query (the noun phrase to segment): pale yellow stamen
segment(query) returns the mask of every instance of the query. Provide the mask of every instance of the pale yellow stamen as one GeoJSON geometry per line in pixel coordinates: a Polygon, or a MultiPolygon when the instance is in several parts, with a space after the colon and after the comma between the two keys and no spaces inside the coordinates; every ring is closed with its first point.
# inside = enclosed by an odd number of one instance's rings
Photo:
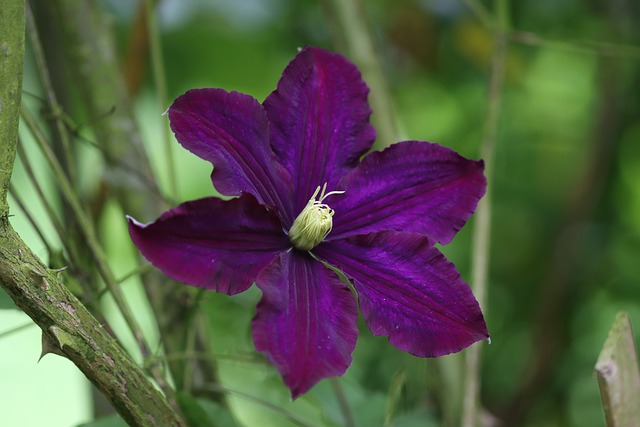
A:
{"type": "Polygon", "coordinates": [[[329,234],[332,229],[332,218],[335,212],[328,205],[322,202],[329,196],[335,194],[341,194],[345,191],[333,191],[326,193],[326,182],[322,188],[318,186],[305,207],[295,220],[289,232],[289,238],[294,247],[300,250],[309,251],[315,247],[329,234]],[[319,199],[315,200],[319,192],[320,194],[319,199]]]}

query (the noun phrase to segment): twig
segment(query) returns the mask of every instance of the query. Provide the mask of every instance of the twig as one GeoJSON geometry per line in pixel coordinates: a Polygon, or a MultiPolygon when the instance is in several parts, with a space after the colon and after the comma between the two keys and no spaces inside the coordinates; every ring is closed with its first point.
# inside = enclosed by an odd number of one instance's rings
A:
{"type": "MultiPolygon", "coordinates": [[[[475,225],[473,231],[471,280],[475,296],[481,307],[485,306],[488,285],[490,248],[492,191],[491,191],[497,135],[499,125],[506,56],[508,44],[505,34],[509,26],[507,0],[496,0],[496,6],[499,26],[494,35],[494,48],[491,65],[488,95],[488,108],[482,145],[480,151],[481,157],[485,163],[485,174],[489,183],[484,198],[480,201],[475,216],[475,225]]],[[[466,367],[463,404],[462,427],[474,427],[478,419],[479,409],[481,342],[469,347],[465,354],[465,363],[466,367]]]]}
{"type": "MultiPolygon", "coordinates": [[[[157,103],[164,109],[168,108],[167,97],[167,87],[162,50],[155,9],[157,2],[156,0],[145,0],[146,12],[146,19],[149,37],[151,61],[157,96],[157,103]]],[[[171,138],[169,128],[167,124],[163,122],[162,129],[162,137],[166,160],[169,188],[169,195],[172,200],[177,200],[177,182],[175,161],[173,154],[171,138]]]]}
{"type": "Polygon", "coordinates": [[[334,377],[332,377],[329,379],[344,419],[344,427],[355,427],[355,423],[351,409],[347,398],[343,388],[341,384],[341,379],[334,377]]]}
{"type": "Polygon", "coordinates": [[[210,384],[202,388],[205,390],[210,390],[215,392],[219,392],[235,396],[242,399],[256,403],[263,407],[272,411],[275,413],[280,415],[295,424],[302,427],[315,427],[314,425],[310,424],[303,419],[279,406],[259,397],[217,384],[210,384]]]}
{"type": "Polygon", "coordinates": [[[29,210],[25,204],[22,199],[10,183],[9,193],[25,216],[27,220],[31,225],[38,235],[40,239],[46,248],[47,249],[47,253],[52,254],[52,247],[48,241],[40,227],[35,220],[31,214],[29,210]]]}
{"type": "Polygon", "coordinates": [[[507,36],[511,41],[522,44],[564,51],[597,55],[622,58],[627,58],[636,60],[640,60],[640,46],[587,40],[557,40],[549,39],[534,33],[522,31],[512,31],[507,36]]]}
{"type": "Polygon", "coordinates": [[[24,121],[44,155],[55,177],[62,194],[75,218],[84,237],[91,256],[96,264],[99,273],[107,286],[133,335],[137,342],[144,358],[150,353],[149,348],[145,341],[141,331],[126,302],[112,271],[109,266],[104,252],[98,241],[94,228],[83,209],[79,199],[56,157],[47,142],[35,119],[27,109],[23,109],[22,114],[24,121]]]}
{"type": "Polygon", "coordinates": [[[380,149],[398,141],[398,129],[397,120],[393,108],[393,104],[380,62],[377,56],[363,7],[362,0],[324,0],[325,8],[328,12],[327,18],[334,32],[333,36],[339,39],[339,43],[349,56],[358,66],[362,73],[364,79],[371,90],[369,97],[373,112],[372,120],[376,127],[377,136],[376,141],[376,147],[380,149]]]}
{"type": "Polygon", "coordinates": [[[31,9],[30,2],[26,0],[25,7],[26,26],[30,37],[30,40],[41,82],[45,92],[47,101],[51,116],[54,121],[56,130],[61,142],[63,155],[63,162],[68,172],[69,179],[74,183],[76,174],[69,135],[66,127],[62,119],[62,108],[57,99],[47,66],[46,61],[34,17],[31,9]]]}
{"type": "MultiPolygon", "coordinates": [[[[151,354],[150,348],[122,293],[118,282],[107,261],[107,257],[98,241],[93,225],[82,208],[79,200],[61,166],[40,130],[35,118],[24,108],[22,116],[44,155],[52,170],[62,194],[75,218],[99,273],[106,285],[132,334],[137,343],[143,358],[148,358],[151,354]]],[[[179,410],[171,388],[166,382],[157,365],[150,366],[150,372],[174,408],[179,410]]]]}
{"type": "Polygon", "coordinates": [[[478,19],[486,28],[491,29],[495,29],[495,19],[483,3],[479,0],[464,0],[465,3],[478,19]]]}
{"type": "Polygon", "coordinates": [[[32,322],[27,323],[10,329],[2,332],[0,332],[0,338],[4,338],[8,336],[26,329],[33,326],[37,326],[32,322]]]}

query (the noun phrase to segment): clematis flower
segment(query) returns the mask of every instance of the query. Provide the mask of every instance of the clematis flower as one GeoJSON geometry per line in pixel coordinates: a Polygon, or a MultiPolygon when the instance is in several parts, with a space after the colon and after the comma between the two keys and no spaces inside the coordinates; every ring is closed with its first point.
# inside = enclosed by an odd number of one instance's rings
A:
{"type": "Polygon", "coordinates": [[[434,357],[456,352],[489,336],[477,300],[452,263],[433,245],[449,243],[475,209],[486,188],[482,161],[467,160],[450,149],[430,142],[404,141],[359,159],[371,148],[376,134],[369,121],[368,89],[356,67],[342,56],[310,46],[300,51],[283,73],[277,87],[262,104],[249,95],[217,89],[193,89],[178,97],[168,111],[172,130],[183,147],[215,166],[210,179],[220,194],[237,197],[227,200],[210,197],[181,204],[146,226],[129,218],[130,235],[142,254],[161,271],[179,282],[232,295],[243,292],[255,283],[263,293],[251,326],[255,345],[279,371],[294,398],[310,389],[319,379],[343,374],[350,364],[357,337],[357,304],[372,334],[386,336],[394,347],[420,357],[434,357]],[[342,271],[350,283],[343,283],[335,271],[342,271]]]}

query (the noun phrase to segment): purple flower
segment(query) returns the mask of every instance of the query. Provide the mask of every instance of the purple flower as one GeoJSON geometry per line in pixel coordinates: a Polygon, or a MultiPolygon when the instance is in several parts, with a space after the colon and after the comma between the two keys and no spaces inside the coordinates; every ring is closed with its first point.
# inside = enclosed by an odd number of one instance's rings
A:
{"type": "Polygon", "coordinates": [[[212,183],[221,194],[238,197],[227,200],[208,198],[183,203],[146,226],[129,219],[130,236],[144,256],[167,275],[186,284],[234,295],[256,283],[263,294],[251,326],[256,347],[277,367],[294,398],[310,389],[319,379],[344,373],[350,364],[358,333],[356,300],[350,286],[341,281],[334,270],[342,270],[356,292],[361,313],[373,334],[387,336],[393,346],[420,357],[433,357],[455,352],[488,337],[483,315],[471,291],[452,263],[448,262],[434,244],[447,244],[472,214],[486,187],[482,161],[469,160],[440,145],[419,141],[403,141],[359,159],[371,148],[376,133],[369,123],[368,89],[356,67],[342,56],[311,46],[302,50],[286,68],[276,90],[261,104],[249,95],[217,89],[193,89],[176,99],[167,112],[177,140],[188,150],[213,164],[212,183]]]}

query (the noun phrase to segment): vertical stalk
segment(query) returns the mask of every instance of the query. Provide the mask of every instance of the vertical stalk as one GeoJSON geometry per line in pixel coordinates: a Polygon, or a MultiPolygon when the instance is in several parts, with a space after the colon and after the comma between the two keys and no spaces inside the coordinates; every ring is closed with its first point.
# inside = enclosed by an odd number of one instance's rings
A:
{"type": "Polygon", "coordinates": [[[371,90],[369,97],[373,112],[372,119],[377,131],[376,148],[381,149],[397,141],[398,137],[397,122],[392,106],[391,97],[380,62],[377,55],[368,25],[364,8],[361,0],[325,0],[325,7],[330,27],[334,30],[336,41],[345,52],[358,66],[367,84],[371,90]]]}
{"type": "MultiPolygon", "coordinates": [[[[483,139],[479,154],[485,163],[485,174],[489,183],[484,198],[480,201],[476,213],[472,241],[472,268],[471,277],[474,293],[481,307],[485,307],[487,295],[490,253],[491,217],[492,192],[491,185],[493,174],[496,142],[500,119],[502,95],[507,49],[507,32],[509,27],[508,12],[508,0],[496,0],[495,4],[497,19],[497,27],[493,29],[494,33],[494,43],[489,80],[488,99],[488,106],[483,139]]],[[[463,412],[461,424],[464,427],[474,427],[477,423],[479,412],[481,343],[476,343],[465,352],[465,377],[463,403],[463,412]]]]}
{"type": "Polygon", "coordinates": [[[55,127],[53,128],[59,138],[63,154],[62,161],[71,182],[76,182],[76,173],[73,152],[71,145],[71,139],[68,131],[62,119],[63,115],[63,109],[59,102],[55,92],[53,83],[47,65],[43,48],[33,12],[29,1],[26,1],[25,10],[26,25],[38,70],[41,83],[44,90],[49,110],[55,127]]]}
{"type": "MultiPolygon", "coordinates": [[[[167,87],[162,49],[155,11],[157,0],[145,0],[145,7],[147,22],[152,70],[155,82],[158,105],[162,106],[161,108],[168,108],[167,95],[167,87]]],[[[169,196],[171,200],[177,200],[177,182],[175,162],[172,149],[171,137],[168,125],[163,122],[162,133],[162,137],[166,160],[168,178],[169,196]]]]}

